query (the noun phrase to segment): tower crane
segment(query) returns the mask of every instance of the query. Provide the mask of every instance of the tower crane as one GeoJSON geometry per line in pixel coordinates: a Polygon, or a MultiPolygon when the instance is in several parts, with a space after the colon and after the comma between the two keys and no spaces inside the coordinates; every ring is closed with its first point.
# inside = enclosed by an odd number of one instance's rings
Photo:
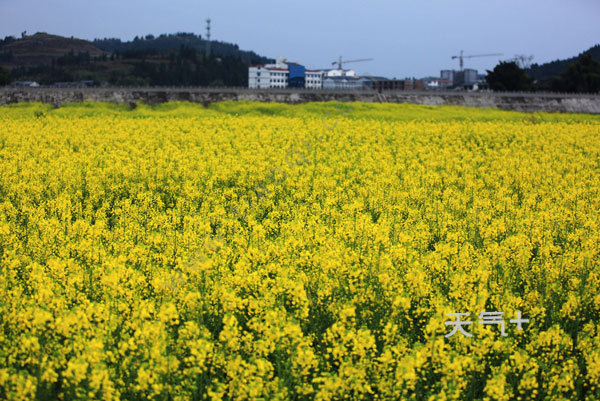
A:
{"type": "Polygon", "coordinates": [[[336,64],[338,65],[338,69],[341,70],[342,68],[342,64],[352,63],[356,62],[371,61],[375,59],[371,58],[360,59],[350,60],[342,60],[342,58],[340,55],[338,61],[335,61],[330,64],[334,65],[336,64]]]}
{"type": "Polygon", "coordinates": [[[463,50],[461,50],[459,55],[453,56],[450,58],[455,59],[459,59],[460,68],[461,72],[463,70],[464,60],[462,59],[469,58],[481,57],[496,56],[500,56],[504,55],[499,53],[489,54],[469,55],[463,55],[463,50]]]}

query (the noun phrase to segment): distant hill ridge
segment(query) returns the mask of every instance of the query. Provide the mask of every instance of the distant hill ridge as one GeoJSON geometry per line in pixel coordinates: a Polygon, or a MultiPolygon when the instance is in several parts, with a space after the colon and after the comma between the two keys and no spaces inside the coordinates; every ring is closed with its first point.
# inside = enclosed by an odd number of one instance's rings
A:
{"type": "MultiPolygon", "coordinates": [[[[73,54],[88,53],[91,58],[106,54],[130,51],[155,51],[160,52],[179,51],[182,46],[200,51],[204,51],[207,41],[191,33],[163,34],[157,37],[151,35],[131,41],[123,41],[114,38],[96,39],[92,42],[81,39],[64,37],[41,32],[20,38],[6,37],[4,40],[0,39],[0,65],[10,69],[21,65],[26,67],[51,64],[53,60],[72,52],[73,54]]],[[[230,43],[211,40],[211,53],[217,56],[239,56],[241,60],[249,64],[274,62],[274,60],[257,54],[253,51],[240,50],[238,45],[230,43]]]]}
{"type": "Polygon", "coordinates": [[[150,35],[142,38],[138,37],[131,41],[123,41],[119,39],[96,39],[92,42],[72,37],[68,38],[43,33],[18,38],[10,37],[0,39],[0,82],[35,81],[43,85],[63,85],[76,84],[84,81],[91,85],[136,86],[228,86],[239,87],[248,85],[248,66],[252,64],[273,62],[273,60],[259,55],[252,51],[240,50],[237,44],[214,41],[210,41],[211,52],[208,58],[205,53],[206,40],[191,33],[164,34],[157,37],[150,35]]]}
{"type": "Polygon", "coordinates": [[[600,43],[581,53],[577,56],[561,60],[557,60],[539,65],[534,63],[530,68],[526,70],[527,74],[533,78],[539,80],[545,80],[555,76],[559,76],[562,72],[566,71],[568,65],[575,62],[580,57],[584,54],[591,54],[593,59],[600,62],[600,43]]]}
{"type": "MultiPolygon", "coordinates": [[[[177,51],[183,46],[204,52],[207,41],[200,36],[192,33],[179,32],[175,34],[162,34],[156,37],[152,35],[147,35],[144,37],[137,37],[133,40],[124,42],[116,38],[95,39],[92,43],[98,48],[108,52],[145,51],[149,50],[164,51],[177,51]]],[[[252,51],[248,51],[240,50],[238,45],[224,42],[210,40],[211,53],[220,56],[238,56],[244,61],[250,64],[257,63],[265,63],[274,62],[274,60],[259,55],[252,51]]]]}
{"type": "Polygon", "coordinates": [[[82,39],[70,38],[40,32],[33,35],[25,36],[19,39],[8,37],[0,41],[0,64],[8,64],[8,67],[15,66],[33,66],[42,64],[50,64],[52,60],[61,57],[70,52],[77,53],[89,53],[91,57],[100,56],[106,52],[94,46],[91,42],[82,39]]]}

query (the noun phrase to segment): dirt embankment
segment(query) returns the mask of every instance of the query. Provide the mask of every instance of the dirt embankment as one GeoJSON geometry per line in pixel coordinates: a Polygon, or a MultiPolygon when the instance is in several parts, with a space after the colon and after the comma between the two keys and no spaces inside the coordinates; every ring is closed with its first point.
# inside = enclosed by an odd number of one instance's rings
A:
{"type": "Polygon", "coordinates": [[[239,88],[67,88],[7,88],[0,88],[0,105],[23,102],[43,102],[57,105],[88,100],[121,103],[131,103],[140,102],[148,104],[157,104],[170,101],[187,101],[206,104],[228,100],[247,100],[267,102],[300,103],[315,101],[351,101],[405,103],[432,105],[456,105],[530,112],[563,112],[600,114],[600,95],[559,94],[543,93],[503,93],[400,91],[396,92],[350,91],[276,89],[272,90],[258,90],[239,88]]]}

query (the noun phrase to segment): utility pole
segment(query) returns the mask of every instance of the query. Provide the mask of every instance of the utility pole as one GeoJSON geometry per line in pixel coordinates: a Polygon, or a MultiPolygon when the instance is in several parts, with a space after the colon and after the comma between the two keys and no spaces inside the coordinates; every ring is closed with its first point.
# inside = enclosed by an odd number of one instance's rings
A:
{"type": "Polygon", "coordinates": [[[210,33],[211,28],[210,26],[211,20],[209,17],[206,21],[206,58],[208,58],[209,57],[211,52],[210,33]]]}

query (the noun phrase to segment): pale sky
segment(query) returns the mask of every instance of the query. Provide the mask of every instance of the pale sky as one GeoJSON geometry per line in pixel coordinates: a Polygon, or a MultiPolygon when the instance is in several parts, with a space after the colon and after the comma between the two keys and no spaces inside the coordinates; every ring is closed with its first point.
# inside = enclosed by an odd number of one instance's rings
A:
{"type": "Polygon", "coordinates": [[[86,39],[113,37],[129,40],[138,35],[184,32],[192,32],[205,36],[205,18],[212,18],[212,39],[238,44],[241,49],[254,51],[268,57],[284,56],[291,61],[297,61],[309,68],[326,68],[340,55],[347,59],[374,58],[374,61],[347,65],[358,72],[397,78],[437,76],[441,69],[458,69],[458,61],[450,58],[462,49],[467,54],[504,53],[501,57],[465,59],[465,67],[478,69],[480,73],[492,68],[500,61],[519,54],[534,55],[534,62],[540,63],[573,56],[600,42],[600,0],[373,0],[369,2],[353,0],[242,1],[238,0],[213,1],[171,0],[0,0],[0,37],[11,35],[19,37],[22,31],[29,33],[43,32],[86,39]]]}

